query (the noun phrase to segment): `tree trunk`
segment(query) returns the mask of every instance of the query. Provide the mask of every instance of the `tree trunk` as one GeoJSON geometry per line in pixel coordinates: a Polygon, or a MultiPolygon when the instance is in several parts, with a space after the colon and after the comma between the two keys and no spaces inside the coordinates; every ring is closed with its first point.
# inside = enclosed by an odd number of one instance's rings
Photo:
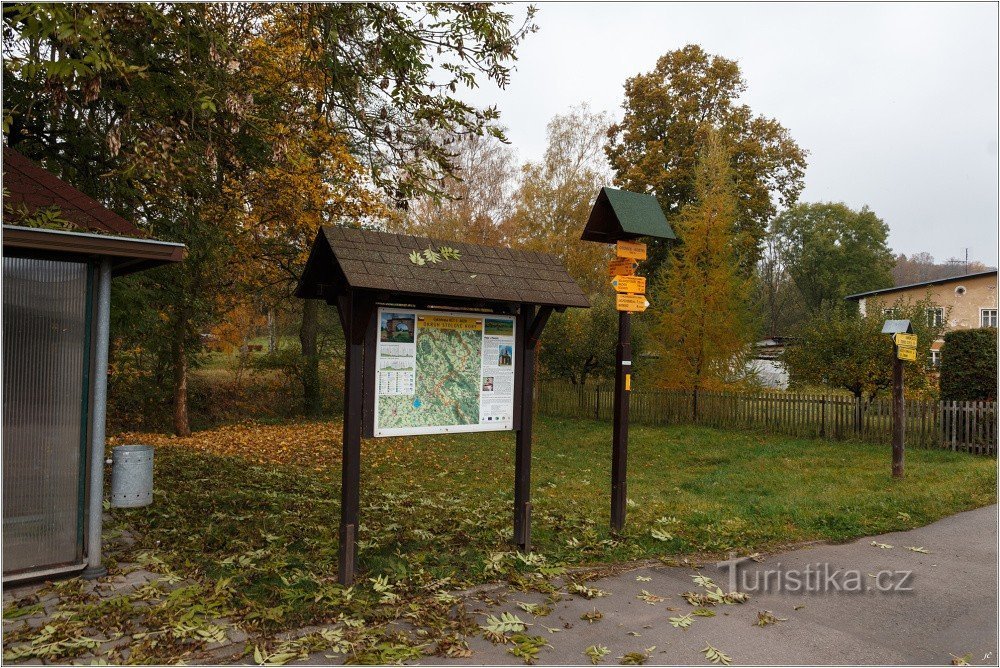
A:
{"type": "Polygon", "coordinates": [[[188,362],[186,356],[186,347],[184,342],[185,320],[182,318],[178,325],[175,335],[173,362],[174,370],[174,391],[173,402],[174,412],[173,419],[174,431],[177,436],[186,437],[191,435],[188,406],[188,362]]]}
{"type": "Polygon", "coordinates": [[[322,412],[322,397],[320,391],[318,341],[320,301],[306,298],[303,302],[302,320],[299,333],[303,362],[303,409],[306,416],[311,417],[319,417],[322,412]]]}
{"type": "Polygon", "coordinates": [[[769,298],[770,305],[769,308],[770,311],[769,336],[773,338],[779,336],[779,329],[777,325],[780,314],[780,310],[778,306],[777,291],[775,288],[769,298]]]}
{"type": "Polygon", "coordinates": [[[859,391],[854,393],[855,401],[854,421],[855,433],[860,434],[863,430],[863,393],[859,391]]]}
{"type": "Polygon", "coordinates": [[[276,351],[277,345],[276,318],[275,318],[274,307],[269,307],[267,315],[268,339],[268,352],[272,354],[276,351]]]}

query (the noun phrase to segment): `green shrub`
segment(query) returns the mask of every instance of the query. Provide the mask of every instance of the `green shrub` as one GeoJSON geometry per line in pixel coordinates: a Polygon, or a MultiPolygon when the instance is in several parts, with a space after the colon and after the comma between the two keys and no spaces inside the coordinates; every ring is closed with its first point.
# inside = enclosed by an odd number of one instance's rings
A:
{"type": "Polygon", "coordinates": [[[998,341],[997,329],[993,328],[949,331],[945,336],[942,352],[940,386],[942,400],[965,401],[997,400],[998,368],[997,345],[998,341]]]}

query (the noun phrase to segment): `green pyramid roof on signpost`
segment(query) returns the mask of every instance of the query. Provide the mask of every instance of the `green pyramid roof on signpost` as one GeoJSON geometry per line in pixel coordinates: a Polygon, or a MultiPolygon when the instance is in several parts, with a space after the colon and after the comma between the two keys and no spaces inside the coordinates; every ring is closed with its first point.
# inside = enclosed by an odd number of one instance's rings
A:
{"type": "Polygon", "coordinates": [[[611,243],[621,240],[629,240],[641,237],[649,237],[665,239],[677,239],[658,202],[653,195],[635,193],[604,186],[600,191],[581,238],[583,240],[611,243]]]}
{"type": "Polygon", "coordinates": [[[912,326],[910,320],[885,320],[881,334],[913,333],[912,326]]]}

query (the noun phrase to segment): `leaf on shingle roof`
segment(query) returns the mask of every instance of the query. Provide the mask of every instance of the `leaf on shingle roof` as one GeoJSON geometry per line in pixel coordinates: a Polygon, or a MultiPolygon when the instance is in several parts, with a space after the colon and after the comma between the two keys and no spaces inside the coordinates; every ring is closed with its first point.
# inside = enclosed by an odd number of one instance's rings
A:
{"type": "Polygon", "coordinates": [[[589,307],[589,301],[558,258],[549,254],[451,241],[441,241],[415,236],[331,226],[323,226],[296,294],[307,297],[318,296],[315,276],[341,275],[347,287],[414,296],[435,296],[493,302],[518,302],[561,307],[589,307]],[[460,259],[441,259],[436,262],[427,262],[423,250],[430,248],[439,248],[442,244],[456,251],[460,259]],[[410,260],[421,254],[425,260],[424,266],[410,260]],[[340,272],[332,272],[332,267],[314,266],[332,262],[340,272]],[[326,244],[330,252],[317,252],[318,244],[326,244]]]}

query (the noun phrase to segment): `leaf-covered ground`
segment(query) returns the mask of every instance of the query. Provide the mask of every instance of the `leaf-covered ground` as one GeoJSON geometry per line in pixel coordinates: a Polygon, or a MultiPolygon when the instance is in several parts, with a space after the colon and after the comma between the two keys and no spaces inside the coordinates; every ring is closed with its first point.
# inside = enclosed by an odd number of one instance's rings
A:
{"type": "MultiPolygon", "coordinates": [[[[633,428],[630,443],[628,528],[622,537],[609,534],[610,426],[606,423],[542,418],[537,422],[533,463],[533,555],[519,555],[510,549],[514,440],[510,432],[366,440],[363,446],[362,519],[359,535],[360,583],[347,591],[336,584],[339,505],[340,423],[240,424],[198,433],[184,440],[155,434],[122,434],[114,442],[156,444],[155,497],[151,508],[112,511],[107,528],[110,564],[137,564],[166,578],[121,601],[90,598],[74,589],[48,632],[22,627],[4,640],[44,646],[46,659],[94,654],[84,640],[93,632],[124,639],[131,652],[106,655],[112,660],[141,662],[197,660],[218,635],[219,618],[246,634],[245,657],[260,662],[280,663],[321,650],[350,662],[385,663],[417,658],[424,653],[464,656],[463,635],[482,631],[451,592],[473,585],[500,580],[547,593],[566,567],[692,555],[758,552],[804,540],[839,540],[920,526],[948,514],[996,502],[996,460],[943,451],[908,450],[906,479],[890,479],[888,447],[791,439],[697,428],[633,428]],[[305,627],[311,632],[291,641],[281,634],[305,627]]],[[[9,604],[4,617],[30,617],[38,603],[29,598],[9,604]]],[[[21,659],[39,655],[22,645],[21,659]]]]}

